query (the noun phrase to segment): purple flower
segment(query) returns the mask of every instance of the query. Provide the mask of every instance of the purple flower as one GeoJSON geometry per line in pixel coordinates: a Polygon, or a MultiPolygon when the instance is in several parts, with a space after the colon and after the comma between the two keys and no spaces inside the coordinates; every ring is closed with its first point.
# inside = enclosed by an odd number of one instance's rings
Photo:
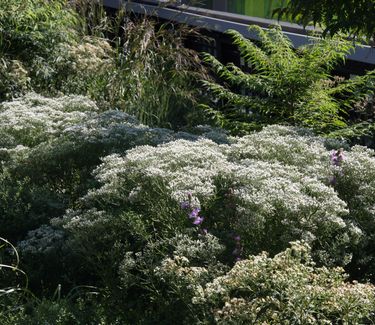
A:
{"type": "Polygon", "coordinates": [[[330,156],[331,164],[335,166],[340,166],[342,162],[345,158],[342,147],[341,149],[335,150],[330,153],[330,156]]]}
{"type": "Polygon", "coordinates": [[[204,217],[197,216],[193,222],[194,225],[199,225],[203,222],[204,218],[204,217]]]}
{"type": "Polygon", "coordinates": [[[181,202],[180,206],[182,209],[186,209],[190,208],[190,202],[186,201],[182,202],[181,202]]]}
{"type": "Polygon", "coordinates": [[[206,235],[208,234],[208,230],[205,228],[203,229],[202,230],[203,234],[206,235]]]}
{"type": "Polygon", "coordinates": [[[238,262],[242,260],[240,257],[236,257],[235,261],[238,262]]]}
{"type": "Polygon", "coordinates": [[[237,234],[234,238],[234,240],[238,242],[239,241],[241,240],[241,237],[238,235],[237,234]]]}
{"type": "Polygon", "coordinates": [[[200,210],[199,208],[194,208],[190,214],[189,213],[189,217],[190,219],[194,218],[197,218],[199,214],[200,210]]]}

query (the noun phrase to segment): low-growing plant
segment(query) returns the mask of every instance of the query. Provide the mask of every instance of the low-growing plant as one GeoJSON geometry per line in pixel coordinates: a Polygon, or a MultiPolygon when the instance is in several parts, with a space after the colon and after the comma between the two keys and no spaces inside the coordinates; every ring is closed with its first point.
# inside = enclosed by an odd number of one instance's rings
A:
{"type": "Polygon", "coordinates": [[[345,202],[340,199],[328,182],[334,171],[329,159],[329,153],[324,147],[322,139],[299,135],[297,130],[275,127],[244,138],[234,139],[232,145],[220,145],[208,140],[190,141],[180,140],[155,147],[141,146],[128,151],[125,157],[114,155],[103,158],[104,162],[97,170],[97,179],[103,185],[97,190],[91,191],[85,196],[84,201],[88,207],[107,211],[115,206],[121,207],[130,206],[139,200],[141,205],[133,207],[135,211],[148,206],[153,207],[146,213],[152,221],[155,211],[159,211],[155,217],[159,218],[166,213],[171,215],[164,221],[170,225],[175,225],[177,213],[172,207],[184,202],[187,207],[185,214],[200,226],[202,220],[195,215],[200,210],[204,220],[202,226],[227,242],[231,242],[230,233],[241,235],[244,254],[252,254],[265,250],[275,254],[285,248],[292,239],[305,239],[314,245],[315,253],[326,263],[347,263],[350,259],[350,251],[344,252],[360,238],[360,232],[350,218],[345,202]],[[160,195],[149,196],[148,180],[159,180],[169,191],[159,191],[160,195]],[[172,201],[163,209],[160,205],[162,195],[169,195],[172,201]]]}
{"type": "MultiPolygon", "coordinates": [[[[21,98],[0,105],[0,205],[2,228],[2,234],[14,242],[22,238],[27,232],[36,228],[52,218],[63,214],[65,209],[80,205],[77,201],[90,188],[98,185],[91,173],[100,162],[100,157],[115,153],[122,153],[135,146],[147,144],[155,145],[181,138],[196,140],[200,136],[181,132],[175,133],[171,130],[146,127],[127,114],[116,110],[101,112],[93,101],[81,96],[66,96],[53,99],[34,94],[30,94],[21,98]]],[[[219,141],[225,141],[226,135],[209,128],[201,128],[196,132],[219,141]]]]}
{"type": "MultiPolygon", "coordinates": [[[[345,266],[353,278],[372,279],[372,196],[371,188],[375,159],[372,151],[357,147],[352,150],[342,142],[317,137],[309,130],[283,126],[270,126],[244,137],[231,137],[208,127],[199,127],[196,134],[146,127],[124,112],[112,110],[101,112],[94,102],[81,96],[67,96],[55,99],[31,94],[0,106],[1,166],[0,201],[2,232],[16,242],[33,292],[50,298],[58,284],[62,284],[62,296],[76,285],[94,285],[99,288],[100,298],[92,302],[100,314],[89,315],[91,300],[56,301],[46,298],[32,304],[33,314],[28,314],[25,304],[13,319],[35,320],[39,318],[50,322],[100,319],[104,323],[192,323],[213,320],[222,303],[212,309],[196,305],[195,299],[211,283],[229,274],[229,269],[238,262],[266,250],[272,257],[286,249],[290,241],[303,240],[309,243],[313,259],[321,266],[345,266]]],[[[343,318],[346,295],[338,304],[337,314],[322,314],[329,319],[343,318]]],[[[352,317],[369,317],[364,308],[356,310],[352,317]]]]}
{"type": "Polygon", "coordinates": [[[265,253],[239,262],[224,276],[218,277],[198,290],[192,301],[195,306],[195,313],[201,308],[201,316],[200,323],[205,324],[213,323],[218,324],[328,324],[336,323],[349,324],[372,323],[374,319],[373,309],[375,294],[374,287],[368,284],[348,283],[342,269],[338,268],[331,269],[316,267],[311,258],[311,250],[309,246],[300,242],[293,242],[291,247],[272,258],[265,253]]]}
{"type": "Polygon", "coordinates": [[[50,299],[44,298],[40,299],[30,291],[28,277],[24,271],[20,269],[20,259],[16,247],[7,240],[0,237],[0,322],[5,325],[24,324],[39,324],[42,322],[48,324],[60,324],[85,323],[93,321],[99,322],[104,316],[99,300],[95,298],[98,293],[97,289],[93,287],[83,286],[75,287],[63,296],[61,285],[58,285],[54,293],[50,299]],[[94,309],[92,303],[96,304],[94,309]]]}
{"type": "Polygon", "coordinates": [[[12,317],[12,310],[17,312],[17,311],[22,305],[25,294],[25,289],[27,289],[28,281],[27,275],[19,268],[20,260],[17,250],[14,245],[7,240],[0,237],[0,320],[11,319],[12,317]]]}

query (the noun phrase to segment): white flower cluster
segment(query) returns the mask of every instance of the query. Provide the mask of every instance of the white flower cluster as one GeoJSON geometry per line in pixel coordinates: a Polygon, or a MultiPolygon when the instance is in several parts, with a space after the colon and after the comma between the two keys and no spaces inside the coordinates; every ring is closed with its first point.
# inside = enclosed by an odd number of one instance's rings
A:
{"type": "Polygon", "coordinates": [[[64,238],[64,232],[61,230],[55,229],[47,225],[43,225],[35,230],[29,231],[27,236],[25,240],[18,242],[17,249],[23,254],[47,254],[62,245],[64,238]]]}
{"type": "Polygon", "coordinates": [[[223,252],[224,248],[219,242],[218,238],[210,234],[204,235],[194,238],[186,234],[176,234],[174,237],[149,243],[142,251],[137,253],[131,252],[126,253],[119,270],[123,282],[128,282],[132,277],[133,271],[137,269],[146,273],[153,278],[155,278],[171,287],[176,286],[180,286],[183,290],[190,289],[198,290],[201,286],[219,276],[224,274],[229,268],[218,262],[217,258],[223,252]]]}
{"type": "Polygon", "coordinates": [[[82,96],[66,96],[59,98],[50,99],[33,93],[31,93],[19,99],[12,101],[0,104],[0,134],[10,135],[15,138],[17,144],[30,145],[35,145],[47,140],[52,137],[56,137],[65,129],[76,124],[88,119],[94,112],[98,110],[95,103],[82,96]]]}
{"type": "Polygon", "coordinates": [[[99,225],[104,224],[109,220],[104,211],[99,211],[94,208],[85,211],[81,211],[67,210],[67,211],[63,219],[55,218],[51,220],[51,224],[56,227],[63,226],[63,228],[68,230],[73,228],[84,233],[85,229],[89,229],[99,224],[99,225]]]}
{"type": "Polygon", "coordinates": [[[95,103],[84,96],[65,96],[57,98],[47,98],[34,93],[30,93],[22,97],[12,101],[1,103],[0,108],[0,147],[13,147],[18,145],[33,146],[55,138],[62,137],[69,139],[77,143],[103,144],[109,147],[122,147],[126,149],[145,144],[155,145],[179,139],[194,141],[201,137],[213,139],[218,142],[227,142],[228,138],[224,132],[205,126],[197,127],[194,134],[183,132],[175,133],[171,130],[160,128],[150,128],[141,124],[133,117],[121,111],[111,110],[100,112],[95,103]]]}
{"type": "Polygon", "coordinates": [[[372,285],[345,282],[345,277],[341,268],[321,268],[315,267],[311,259],[311,249],[306,243],[294,242],[290,248],[272,258],[268,257],[266,253],[238,262],[227,274],[218,277],[204,287],[198,289],[192,301],[197,307],[201,305],[208,313],[212,312],[216,323],[221,324],[254,323],[265,324],[272,320],[272,324],[294,323],[299,324],[331,324],[340,320],[348,324],[358,324],[371,315],[375,298],[375,291],[372,285]]]}
{"type": "Polygon", "coordinates": [[[209,271],[204,267],[198,267],[190,266],[190,260],[183,256],[175,256],[172,258],[167,258],[162,261],[161,266],[154,268],[155,275],[162,279],[167,280],[169,278],[175,278],[187,281],[192,284],[196,285],[209,276],[209,271]]]}
{"type": "Polygon", "coordinates": [[[113,62],[112,57],[114,52],[109,43],[105,40],[100,38],[88,37],[84,37],[81,42],[82,43],[71,45],[67,44],[63,44],[60,49],[60,50],[66,57],[66,53],[71,62],[73,69],[79,72],[87,74],[100,73],[113,68],[113,62]]]}
{"type": "Polygon", "coordinates": [[[210,283],[196,291],[196,296],[191,300],[197,307],[201,305],[206,313],[212,313],[216,323],[221,324],[254,323],[265,324],[271,320],[276,324],[282,324],[286,321],[298,324],[331,324],[340,320],[348,324],[359,324],[372,315],[375,298],[375,293],[373,285],[354,283],[345,283],[345,276],[341,268],[316,268],[312,262],[310,247],[300,242],[294,242],[290,248],[272,258],[268,257],[265,253],[237,263],[226,275],[217,277],[210,283]]]}
{"type": "Polygon", "coordinates": [[[375,154],[374,150],[359,146],[354,146],[351,151],[345,153],[345,158],[337,169],[336,171],[337,185],[336,187],[340,194],[348,204],[350,212],[353,218],[367,235],[373,237],[373,233],[375,229],[375,154]]]}
{"type": "MultiPolygon", "coordinates": [[[[139,146],[128,151],[125,156],[111,155],[104,158],[103,163],[96,170],[97,178],[102,184],[102,188],[90,192],[86,199],[121,196],[127,178],[140,175],[152,178],[162,179],[170,191],[173,199],[177,202],[185,202],[189,197],[202,208],[217,195],[219,182],[226,184],[228,192],[233,198],[237,218],[229,221],[234,231],[245,234],[255,247],[259,241],[275,241],[277,246],[286,246],[290,240],[304,239],[312,243],[316,240],[329,240],[330,235],[335,232],[349,232],[352,225],[345,221],[348,210],[345,203],[328,183],[329,175],[333,174],[333,168],[330,164],[329,152],[325,149],[321,139],[302,134],[296,129],[279,126],[271,126],[261,132],[241,138],[230,138],[232,144],[219,144],[207,139],[200,139],[196,141],[179,140],[156,146],[139,146]]],[[[143,184],[136,184],[134,190],[139,191],[143,184]]]]}
{"type": "Polygon", "coordinates": [[[303,130],[297,128],[275,125],[263,128],[262,132],[239,138],[234,145],[230,155],[235,159],[253,159],[274,162],[279,162],[285,165],[294,166],[300,171],[307,175],[311,175],[322,180],[330,174],[330,165],[323,139],[312,135],[303,130]]]}

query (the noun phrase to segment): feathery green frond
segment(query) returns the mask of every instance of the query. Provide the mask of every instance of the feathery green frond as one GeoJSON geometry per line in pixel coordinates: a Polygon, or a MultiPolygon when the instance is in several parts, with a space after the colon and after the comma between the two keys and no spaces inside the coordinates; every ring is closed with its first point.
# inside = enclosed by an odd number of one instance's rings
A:
{"type": "Polygon", "coordinates": [[[211,93],[215,109],[228,120],[264,124],[285,123],[312,128],[318,133],[329,134],[350,126],[348,111],[358,102],[369,98],[374,93],[375,85],[375,71],[347,80],[343,78],[331,78],[331,72],[338,64],[342,63],[353,48],[351,43],[337,36],[324,39],[311,36],[309,44],[299,48],[294,49],[289,38],[283,34],[280,27],[274,26],[267,30],[257,26],[250,26],[249,30],[256,33],[260,42],[254,42],[246,38],[238,32],[230,29],[227,33],[233,38],[233,44],[237,46],[244,61],[251,71],[247,73],[232,63],[224,65],[211,55],[206,54],[203,59],[213,70],[220,81],[219,83],[204,82],[204,85],[211,93]],[[240,113],[240,119],[232,112],[236,109],[240,113]]]}

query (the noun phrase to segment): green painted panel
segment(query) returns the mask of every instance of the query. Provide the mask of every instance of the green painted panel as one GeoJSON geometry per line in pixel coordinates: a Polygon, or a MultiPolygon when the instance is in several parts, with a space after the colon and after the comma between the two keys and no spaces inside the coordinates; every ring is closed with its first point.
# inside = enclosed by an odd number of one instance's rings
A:
{"type": "Polygon", "coordinates": [[[284,0],[228,0],[228,12],[238,13],[250,16],[265,18],[272,18],[272,11],[276,8],[281,6],[284,0]]]}
{"type": "MultiPolygon", "coordinates": [[[[251,16],[263,18],[272,18],[272,11],[276,8],[281,7],[286,0],[226,0],[228,12],[241,14],[251,16]]],[[[214,5],[215,1],[226,1],[224,0],[198,0],[195,5],[206,8],[214,9],[214,5]]]]}

